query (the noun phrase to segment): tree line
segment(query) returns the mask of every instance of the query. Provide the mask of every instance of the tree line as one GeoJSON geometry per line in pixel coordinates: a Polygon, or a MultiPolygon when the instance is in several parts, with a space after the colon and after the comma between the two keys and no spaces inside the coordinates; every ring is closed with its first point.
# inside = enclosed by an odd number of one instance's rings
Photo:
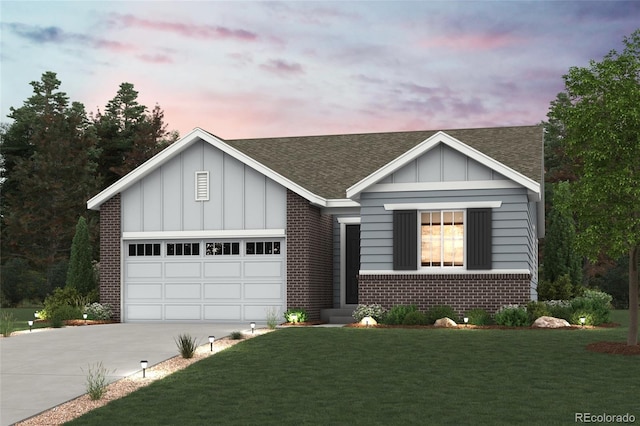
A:
{"type": "Polygon", "coordinates": [[[3,304],[15,304],[25,299],[41,300],[55,288],[64,286],[73,237],[80,217],[86,221],[92,246],[91,258],[98,260],[98,216],[85,208],[87,200],[178,139],[178,132],[167,130],[163,110],[157,105],[151,110],[138,102],[138,94],[132,83],[122,83],[114,98],[109,101],[102,112],[87,113],[82,103],[70,100],[66,93],[60,90],[61,83],[55,72],[45,72],[39,81],[30,82],[34,93],[18,108],[11,107],[8,117],[14,121],[0,124],[0,152],[1,156],[0,181],[0,214],[2,265],[1,295],[3,304]]]}

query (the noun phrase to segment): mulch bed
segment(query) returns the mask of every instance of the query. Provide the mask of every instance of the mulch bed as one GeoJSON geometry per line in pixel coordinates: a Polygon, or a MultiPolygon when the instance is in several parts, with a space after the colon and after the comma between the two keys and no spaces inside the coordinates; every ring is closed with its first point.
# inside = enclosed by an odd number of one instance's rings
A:
{"type": "Polygon", "coordinates": [[[629,346],[624,342],[612,342],[600,341],[602,342],[597,342],[587,345],[586,349],[592,352],[612,354],[627,355],[636,355],[636,356],[640,355],[640,345],[629,346]]]}

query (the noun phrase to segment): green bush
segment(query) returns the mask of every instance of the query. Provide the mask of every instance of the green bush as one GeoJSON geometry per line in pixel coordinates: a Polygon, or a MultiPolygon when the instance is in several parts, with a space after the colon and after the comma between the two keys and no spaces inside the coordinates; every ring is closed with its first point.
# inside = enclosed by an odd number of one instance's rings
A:
{"type": "Polygon", "coordinates": [[[230,338],[233,340],[239,340],[243,339],[243,335],[242,332],[238,331],[234,331],[230,333],[230,338]]]}
{"type": "Polygon", "coordinates": [[[276,328],[278,324],[278,309],[274,307],[269,307],[266,312],[266,317],[267,327],[272,330],[276,328]]]}
{"type": "Polygon", "coordinates": [[[381,322],[382,318],[383,318],[385,313],[385,309],[381,305],[377,304],[373,304],[367,305],[363,304],[359,304],[354,311],[352,315],[356,321],[356,322],[360,322],[363,318],[369,316],[376,320],[377,322],[381,322]]]}
{"type": "Polygon", "coordinates": [[[417,305],[395,305],[383,316],[382,321],[383,324],[392,325],[398,325],[403,324],[404,319],[409,313],[417,311],[417,305]]]}
{"type": "Polygon", "coordinates": [[[425,314],[421,312],[417,311],[412,311],[414,312],[409,312],[404,318],[402,324],[405,325],[424,325],[428,324],[427,318],[425,314]]]}
{"type": "Polygon", "coordinates": [[[101,304],[96,302],[89,304],[85,305],[84,311],[87,315],[89,320],[110,320],[112,313],[110,306],[107,304],[101,304]]]}
{"type": "Polygon", "coordinates": [[[570,322],[570,319],[572,311],[569,301],[563,300],[549,300],[544,302],[549,310],[550,316],[557,318],[565,319],[570,322]]]}
{"type": "Polygon", "coordinates": [[[68,305],[59,305],[47,311],[47,317],[51,322],[53,328],[59,328],[63,325],[65,320],[78,319],[82,317],[82,311],[80,308],[68,305]]]}
{"type": "Polygon", "coordinates": [[[538,295],[541,300],[566,300],[577,295],[578,290],[579,292],[578,286],[573,284],[569,274],[564,274],[552,282],[545,280],[541,280],[538,285],[538,295]]]}
{"type": "Polygon", "coordinates": [[[495,321],[497,325],[516,327],[528,326],[531,324],[526,308],[516,305],[505,305],[498,310],[495,315],[495,321]]]}
{"type": "Polygon", "coordinates": [[[612,297],[606,293],[596,290],[586,289],[583,296],[577,297],[570,301],[571,311],[571,316],[569,321],[574,324],[580,324],[579,318],[584,316],[587,320],[586,325],[599,325],[610,321],[610,313],[612,297]]]}
{"type": "Polygon", "coordinates": [[[530,324],[532,323],[538,318],[544,316],[552,316],[549,307],[546,302],[542,302],[530,301],[526,307],[529,317],[530,324]]]}
{"type": "Polygon", "coordinates": [[[487,310],[480,308],[475,308],[468,311],[466,316],[469,320],[469,324],[476,325],[489,325],[493,322],[491,316],[487,310]]]}
{"type": "Polygon", "coordinates": [[[11,336],[12,332],[14,331],[15,319],[12,313],[8,312],[3,312],[0,315],[0,333],[3,337],[7,337],[11,336]]]}
{"type": "Polygon", "coordinates": [[[186,334],[181,334],[175,339],[174,339],[178,347],[180,353],[183,358],[188,359],[193,358],[194,355],[197,348],[198,344],[196,339],[190,335],[185,333],[186,334]]]}
{"type": "Polygon", "coordinates": [[[426,313],[427,323],[432,324],[437,320],[441,318],[447,317],[457,322],[458,320],[458,315],[451,306],[447,305],[436,305],[429,309],[426,313]]]}
{"type": "Polygon", "coordinates": [[[295,323],[306,322],[308,318],[307,311],[303,308],[289,308],[284,314],[285,321],[288,323],[295,323]]]}

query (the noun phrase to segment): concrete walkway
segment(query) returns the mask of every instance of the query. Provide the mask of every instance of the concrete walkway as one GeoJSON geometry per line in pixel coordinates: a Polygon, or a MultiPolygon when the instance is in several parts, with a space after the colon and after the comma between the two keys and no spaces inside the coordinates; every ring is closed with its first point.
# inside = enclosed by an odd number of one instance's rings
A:
{"type": "MultiPolygon", "coordinates": [[[[208,344],[208,336],[213,335],[220,339],[234,331],[248,331],[248,324],[127,324],[94,325],[70,327],[55,329],[40,329],[13,335],[8,338],[0,338],[0,426],[9,425],[35,415],[86,393],[86,373],[88,366],[101,362],[110,373],[108,380],[112,382],[140,371],[140,361],[146,358],[151,366],[178,355],[178,350],[174,339],[180,334],[187,333],[196,338],[200,344],[208,344]]],[[[264,327],[264,323],[257,326],[264,327]]]]}

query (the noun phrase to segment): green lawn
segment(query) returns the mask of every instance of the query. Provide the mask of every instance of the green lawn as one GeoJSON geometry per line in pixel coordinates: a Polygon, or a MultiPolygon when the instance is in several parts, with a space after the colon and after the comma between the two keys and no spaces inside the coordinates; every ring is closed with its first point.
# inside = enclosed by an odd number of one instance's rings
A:
{"type": "MultiPolygon", "coordinates": [[[[71,423],[75,425],[134,424],[175,425],[228,424],[246,425],[449,424],[461,425],[470,424],[573,424],[576,412],[619,414],[631,413],[640,421],[640,401],[638,390],[639,357],[590,353],[584,347],[594,341],[626,341],[625,325],[616,329],[580,330],[470,330],[314,328],[284,329],[244,342],[86,415],[71,423]]],[[[626,312],[615,312],[613,320],[626,323],[626,312]]]]}
{"type": "MultiPolygon", "coordinates": [[[[28,321],[31,320],[35,320],[34,313],[43,308],[39,307],[28,307],[26,308],[4,308],[0,309],[0,317],[3,317],[5,313],[7,314],[11,314],[13,318],[13,331],[25,330],[29,330],[28,321]]],[[[34,323],[33,328],[48,327],[51,325],[48,323],[34,323]]],[[[4,320],[0,326],[4,324],[4,320]]]]}

